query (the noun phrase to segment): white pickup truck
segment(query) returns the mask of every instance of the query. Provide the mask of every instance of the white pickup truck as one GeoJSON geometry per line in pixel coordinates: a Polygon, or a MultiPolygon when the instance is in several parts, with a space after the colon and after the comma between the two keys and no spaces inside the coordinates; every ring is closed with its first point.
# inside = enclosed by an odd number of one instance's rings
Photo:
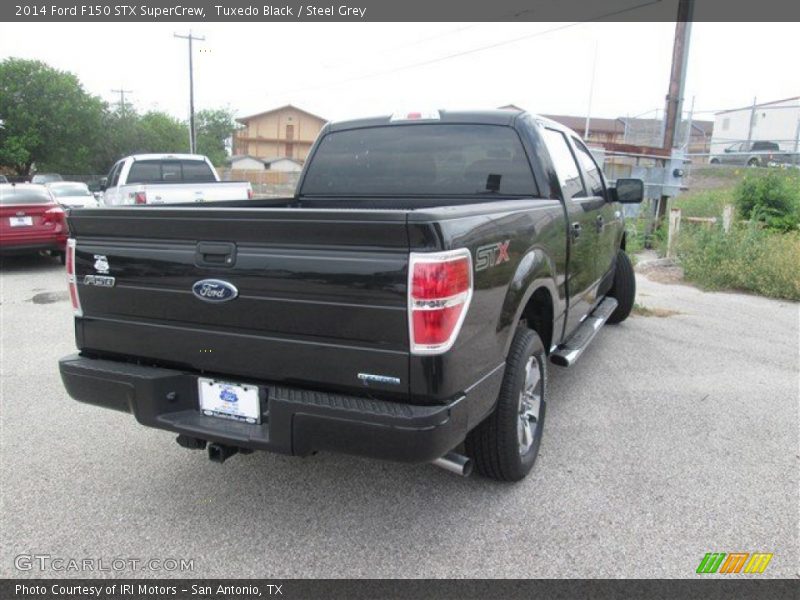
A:
{"type": "Polygon", "coordinates": [[[207,157],[201,155],[185,154],[140,154],[126,157],[114,164],[105,180],[100,183],[103,194],[103,204],[108,206],[123,205],[145,205],[204,202],[220,200],[241,200],[253,198],[251,183],[242,181],[221,182],[213,166],[207,157]]]}

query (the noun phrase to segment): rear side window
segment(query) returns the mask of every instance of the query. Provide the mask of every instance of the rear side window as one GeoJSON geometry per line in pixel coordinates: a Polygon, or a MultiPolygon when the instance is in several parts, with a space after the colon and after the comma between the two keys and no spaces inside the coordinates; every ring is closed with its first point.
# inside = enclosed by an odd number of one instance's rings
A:
{"type": "Polygon", "coordinates": [[[773,142],[753,142],[753,151],[775,151],[779,150],[778,144],[773,142]]]}
{"type": "Polygon", "coordinates": [[[587,178],[586,184],[590,189],[592,196],[603,196],[605,191],[603,183],[601,171],[590,152],[582,142],[576,138],[572,138],[577,151],[577,157],[579,162],[583,168],[587,178]]]}
{"type": "Polygon", "coordinates": [[[578,165],[565,137],[562,133],[556,130],[544,128],[544,139],[556,171],[565,199],[569,199],[586,196],[586,194],[578,165]]]}
{"type": "Polygon", "coordinates": [[[127,179],[128,184],[143,183],[196,182],[215,182],[216,178],[208,164],[203,161],[187,160],[136,160],[131,166],[127,179]]]}
{"type": "Polygon", "coordinates": [[[346,196],[460,196],[489,195],[538,196],[538,190],[519,136],[511,127],[490,125],[448,124],[426,124],[373,127],[329,133],[322,140],[308,167],[301,193],[305,195],[346,196]]]}
{"type": "Polygon", "coordinates": [[[9,187],[0,188],[0,205],[31,204],[43,204],[52,203],[53,201],[50,195],[46,190],[16,187],[9,187]]]}

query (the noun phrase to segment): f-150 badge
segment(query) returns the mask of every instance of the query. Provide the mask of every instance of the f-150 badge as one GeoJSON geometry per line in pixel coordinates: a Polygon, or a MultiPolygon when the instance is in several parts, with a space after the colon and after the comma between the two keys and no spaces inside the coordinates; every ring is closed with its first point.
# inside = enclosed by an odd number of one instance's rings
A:
{"type": "Polygon", "coordinates": [[[476,262],[475,271],[481,271],[509,261],[510,259],[508,251],[510,240],[490,244],[478,247],[476,251],[476,262]]]}

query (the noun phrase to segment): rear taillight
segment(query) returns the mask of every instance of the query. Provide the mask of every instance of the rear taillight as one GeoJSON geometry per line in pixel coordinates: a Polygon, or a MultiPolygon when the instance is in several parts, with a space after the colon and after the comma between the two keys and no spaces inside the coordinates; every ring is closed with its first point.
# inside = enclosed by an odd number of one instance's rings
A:
{"type": "Polygon", "coordinates": [[[45,211],[42,217],[42,225],[55,225],[57,233],[64,226],[65,218],[65,211],[60,207],[54,207],[45,211]]]}
{"type": "Polygon", "coordinates": [[[470,303],[473,288],[471,255],[467,248],[439,253],[411,253],[409,265],[409,317],[410,349],[412,354],[423,355],[441,354],[450,349],[456,340],[470,303]]]}
{"type": "Polygon", "coordinates": [[[75,262],[75,254],[76,240],[72,238],[67,240],[66,253],[66,258],[65,260],[68,286],[69,293],[74,315],[77,316],[82,316],[82,311],[77,286],[75,262]]]}
{"type": "Polygon", "coordinates": [[[134,193],[134,204],[141,205],[143,205],[147,203],[146,193],[143,191],[138,191],[134,193]]]}
{"type": "Polygon", "coordinates": [[[247,196],[248,200],[249,200],[253,199],[253,195],[254,196],[252,188],[248,188],[247,192],[247,196]]]}

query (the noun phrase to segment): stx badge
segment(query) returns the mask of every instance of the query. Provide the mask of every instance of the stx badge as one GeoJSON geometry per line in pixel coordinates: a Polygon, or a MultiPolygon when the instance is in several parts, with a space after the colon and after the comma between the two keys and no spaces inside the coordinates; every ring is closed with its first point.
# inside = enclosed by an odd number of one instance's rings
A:
{"type": "Polygon", "coordinates": [[[509,261],[510,259],[508,251],[510,240],[486,245],[477,248],[476,253],[476,262],[475,271],[481,271],[509,261]]]}

